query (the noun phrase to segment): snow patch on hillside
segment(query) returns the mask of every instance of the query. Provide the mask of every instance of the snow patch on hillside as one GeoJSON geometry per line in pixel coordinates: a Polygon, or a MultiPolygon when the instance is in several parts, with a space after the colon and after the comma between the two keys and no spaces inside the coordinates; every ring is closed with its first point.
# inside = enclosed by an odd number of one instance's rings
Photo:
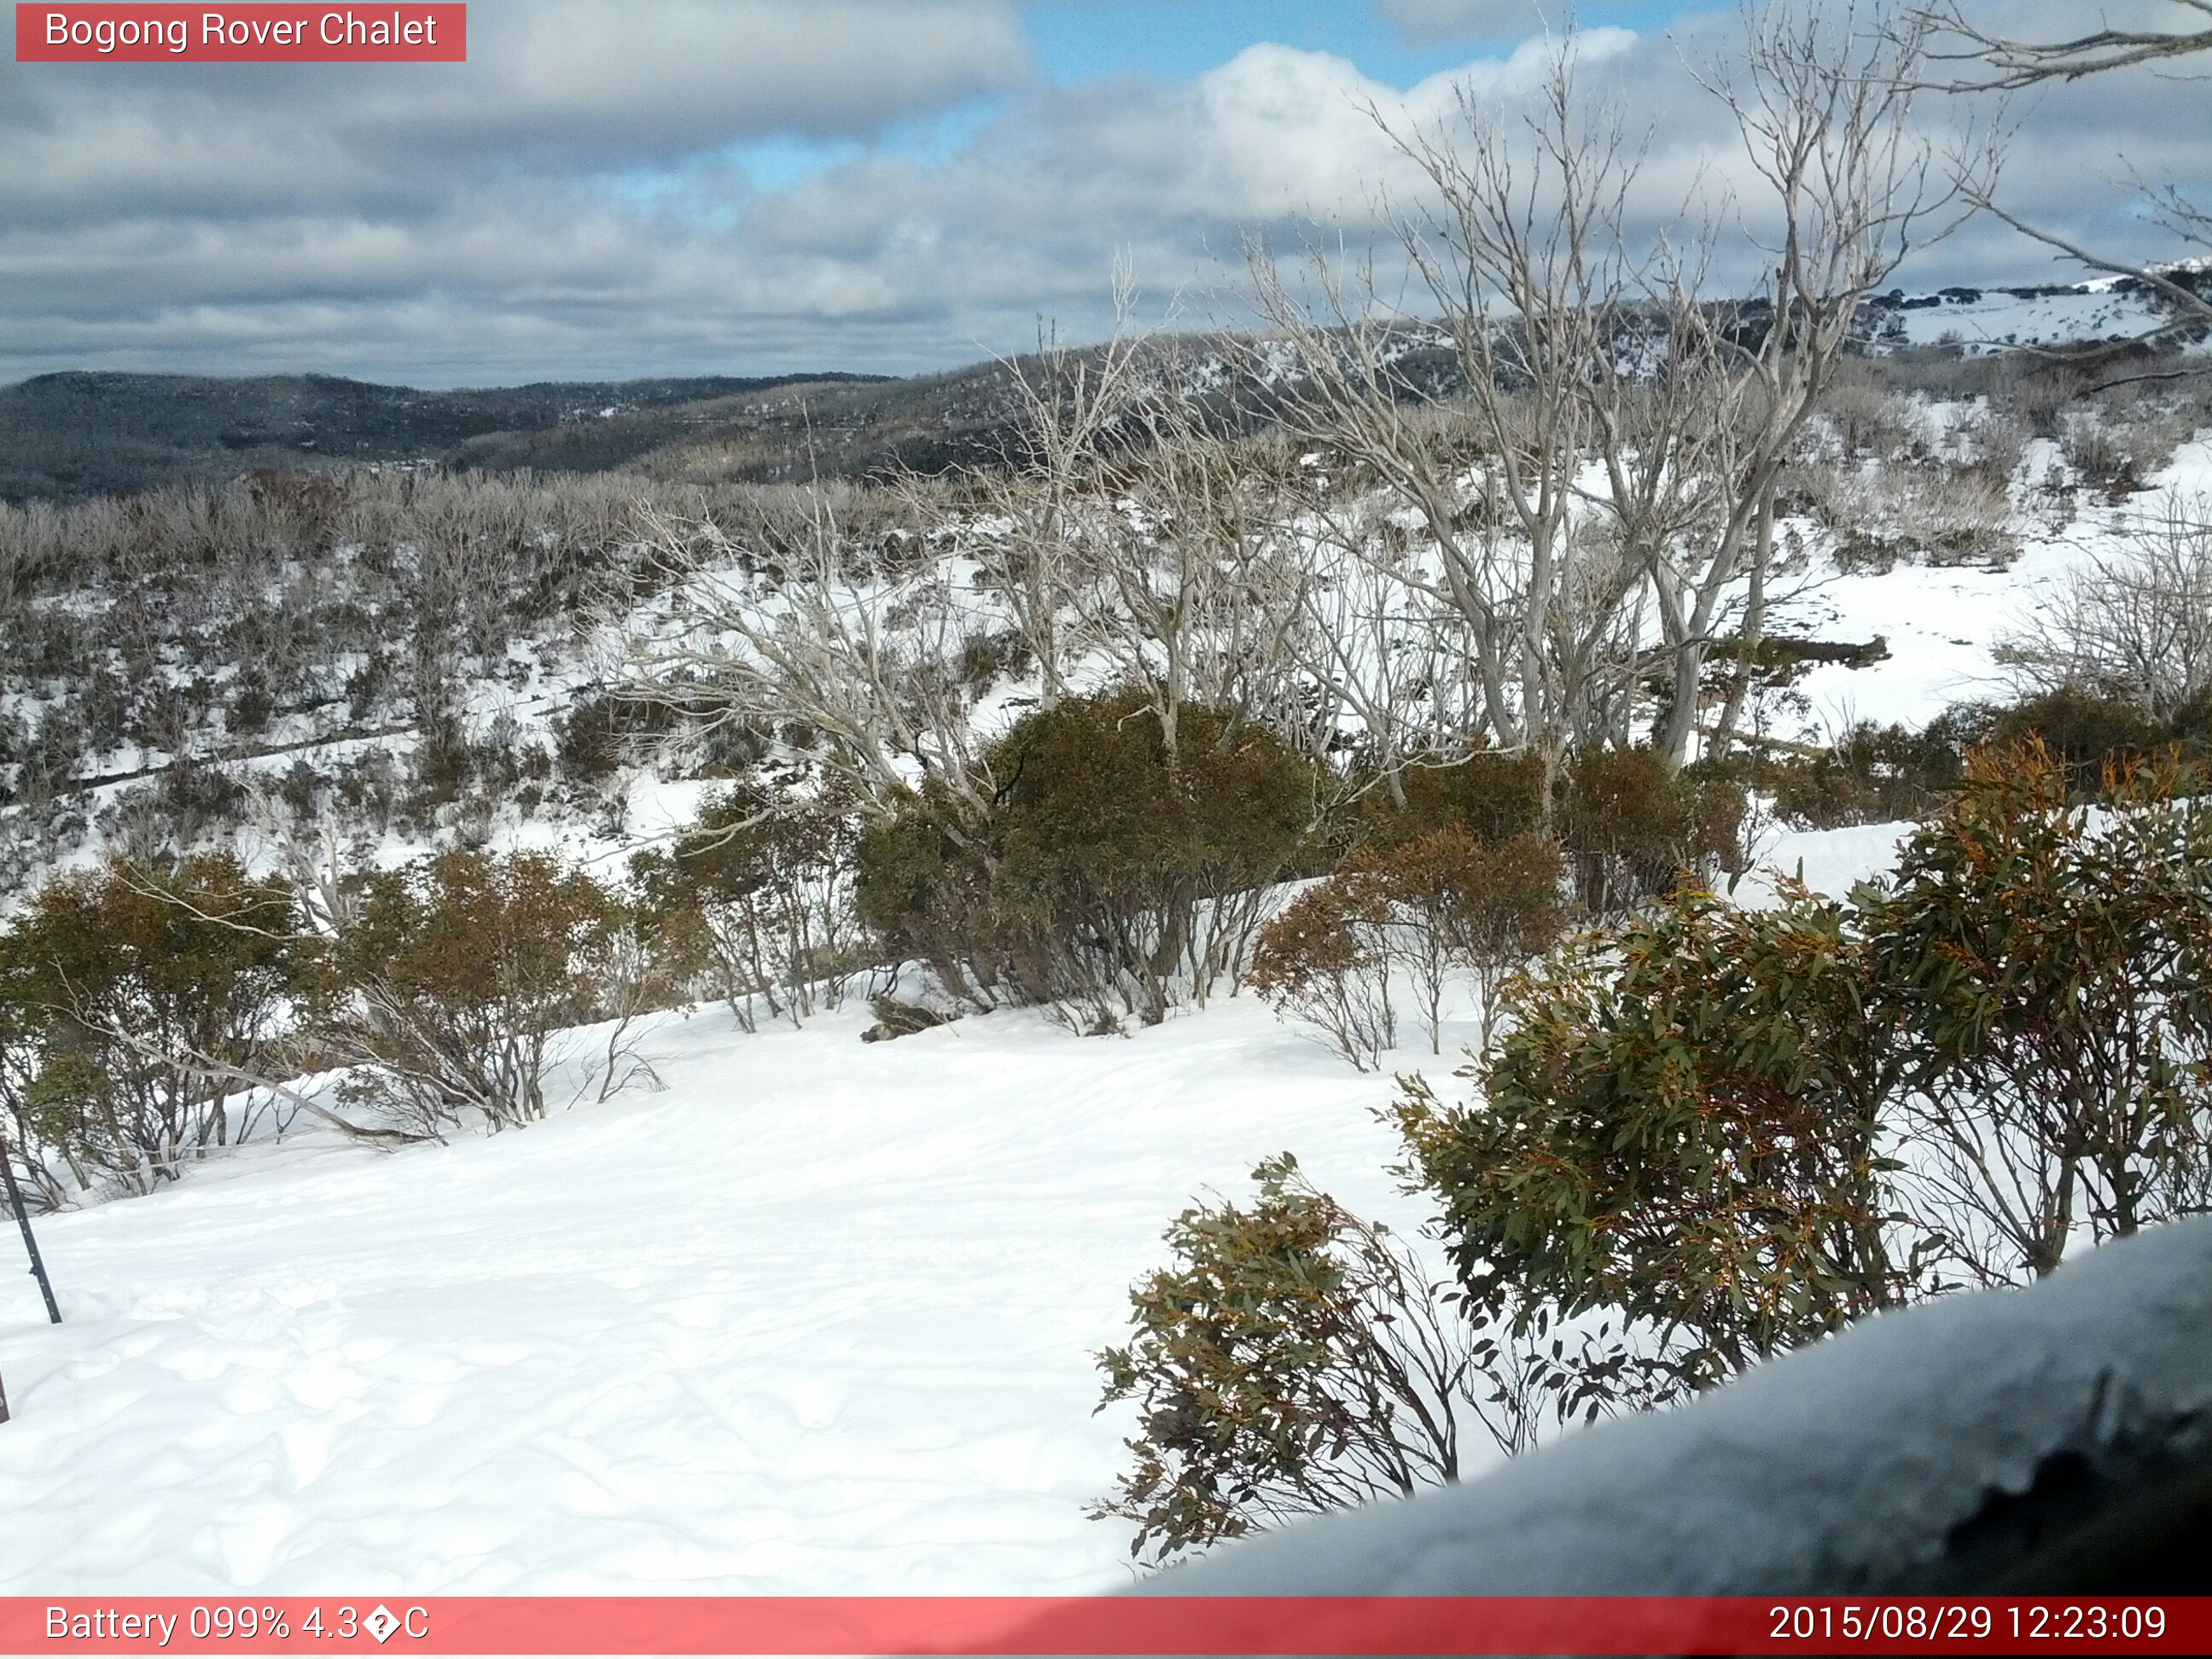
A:
{"type": "Polygon", "coordinates": [[[1955,289],[1939,295],[1920,296],[1911,305],[1887,313],[1901,324],[1903,343],[1921,346],[1954,344],[1986,352],[2023,347],[2065,345],[2137,337],[2172,321],[2172,307],[2141,289],[2119,291],[2107,280],[2051,290],[1955,289]]]}
{"type": "MultiPolygon", "coordinates": [[[[2180,446],[2169,464],[2148,481],[2151,488],[2117,502],[2084,500],[2071,518],[2055,518],[2021,491],[2013,524],[2022,544],[2019,557],[2005,566],[1903,563],[1883,574],[1826,574],[1796,604],[1787,623],[1790,631],[1858,642],[1882,637],[1890,647],[1887,659],[1859,668],[1837,664],[1813,667],[1798,687],[1810,712],[1796,735],[1818,739],[1834,736],[1858,720],[1922,726],[1958,701],[2001,698],[2005,691],[1996,657],[1997,641],[2095,561],[2119,553],[2136,532],[2159,521],[2174,499],[2212,498],[2212,439],[2201,435],[2180,446]]],[[[2023,469],[2032,477],[2045,472],[2054,447],[2044,443],[2023,469]]]]}

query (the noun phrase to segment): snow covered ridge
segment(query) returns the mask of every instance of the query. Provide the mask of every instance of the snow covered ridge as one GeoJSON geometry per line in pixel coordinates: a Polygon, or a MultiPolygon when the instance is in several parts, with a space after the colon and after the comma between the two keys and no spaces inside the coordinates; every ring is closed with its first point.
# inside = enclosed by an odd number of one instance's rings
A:
{"type": "Polygon", "coordinates": [[[1882,1316],[1767,1364],[1680,1410],[1601,1423],[1456,1488],[1395,1504],[1325,1517],[1232,1547],[1148,1583],[1145,1592],[1180,1595],[1638,1595],[2169,1593],[2193,1583],[2212,1525],[2212,1218],[2197,1218],[2129,1237],[2071,1261],[2033,1289],[1961,1295],[1882,1316]]]}
{"type": "MultiPolygon", "coordinates": [[[[1931,294],[1909,295],[1900,289],[1870,296],[1863,305],[1857,328],[1868,350],[1877,355],[1908,347],[1955,345],[1972,355],[2033,347],[2061,347],[2137,338],[2174,323],[2175,304],[2135,277],[2106,277],[2075,284],[1993,287],[1953,286],[1931,294]]],[[[2212,288],[2203,273],[2178,266],[2159,273],[2200,294],[2212,288]]]]}

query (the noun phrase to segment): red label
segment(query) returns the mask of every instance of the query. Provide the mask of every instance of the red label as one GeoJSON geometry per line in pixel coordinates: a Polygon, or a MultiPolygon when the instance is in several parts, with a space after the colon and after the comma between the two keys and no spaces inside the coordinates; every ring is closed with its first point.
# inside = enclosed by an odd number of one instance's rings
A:
{"type": "Polygon", "coordinates": [[[15,5],[15,56],[18,62],[459,62],[466,60],[465,3],[328,4],[21,3],[15,5]]]}
{"type": "Polygon", "coordinates": [[[365,1597],[0,1597],[0,1654],[428,1656],[549,1655],[1329,1656],[1947,1654],[2212,1652],[2212,1602],[2204,1598],[1471,1597],[746,1597],[416,1598],[390,1593],[365,1597]]]}

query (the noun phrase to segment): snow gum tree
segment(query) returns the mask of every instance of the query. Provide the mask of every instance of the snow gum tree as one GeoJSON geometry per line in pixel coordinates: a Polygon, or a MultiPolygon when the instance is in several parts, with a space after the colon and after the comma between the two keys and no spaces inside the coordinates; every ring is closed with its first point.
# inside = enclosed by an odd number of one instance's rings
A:
{"type": "MultiPolygon", "coordinates": [[[[1674,680],[1656,745],[1678,763],[1688,751],[1697,723],[1698,672],[1715,645],[1726,600],[1740,581],[1745,590],[1737,647],[1754,651],[1763,634],[1773,560],[1777,494],[1808,422],[1829,394],[1853,337],[1862,302],[1914,253],[1951,234],[1986,193],[2001,157],[1988,134],[1961,133],[1948,165],[1924,130],[1918,108],[1934,23],[1925,13],[1878,3],[1837,7],[1774,5],[1751,15],[1737,62],[1714,66],[1704,83],[1729,109],[1764,194],[1742,204],[1766,268],[1762,290],[1744,308],[1705,307],[1685,285],[1664,309],[1671,334],[1711,368],[1715,421],[1708,429],[1717,525],[1686,567],[1653,564],[1653,592],[1674,680]]],[[[1747,680],[1739,673],[1717,717],[1717,739],[1725,745],[1741,714],[1747,680]]]]}
{"type": "MultiPolygon", "coordinates": [[[[1962,7],[1946,0],[1922,15],[1940,36],[1936,62],[1972,66],[1948,81],[1944,89],[1958,94],[2005,93],[2143,67],[2177,78],[2190,78],[2190,71],[2166,67],[2175,60],[2212,51],[2212,0],[2168,0],[2163,21],[2184,27],[2119,27],[2100,15],[2098,27],[2075,36],[2031,40],[1994,33],[1970,19],[1962,7]]],[[[1971,200],[2023,234],[2093,270],[2132,278],[2164,301],[2168,314],[2139,337],[2148,343],[2170,343],[2197,336],[2212,319],[2212,299],[2181,270],[2127,262],[2083,246],[2056,231],[2022,218],[1997,201],[1986,179],[1968,187],[1971,200]]],[[[2154,183],[2138,178],[2130,180],[2132,194],[2148,198],[2150,218],[2186,247],[2212,251],[2212,210],[2173,179],[2154,183]]],[[[2185,368],[2130,378],[2170,379],[2191,372],[2185,368]]]]}
{"type": "Polygon", "coordinates": [[[780,547],[769,550],[713,520],[653,519],[647,567],[658,598],[641,613],[624,588],[617,688],[624,697],[672,714],[696,741],[731,727],[805,731],[814,761],[874,821],[891,819],[921,787],[957,806],[946,828],[957,842],[986,811],[994,789],[975,723],[975,688],[958,670],[972,647],[988,643],[989,623],[915,530],[897,528],[890,553],[862,546],[847,530],[840,495],[825,488],[806,494],[780,547]]]}
{"type": "MultiPolygon", "coordinates": [[[[1953,180],[1914,125],[1914,97],[1929,28],[1873,6],[1756,13],[1738,58],[1703,77],[1732,116],[1760,187],[1755,200],[1711,202],[1684,238],[1642,230],[1641,157],[1616,108],[1585,89],[1571,40],[1556,48],[1542,85],[1518,120],[1463,92],[1449,120],[1389,135],[1417,183],[1389,211],[1389,236],[1419,298],[1411,307],[1385,301],[1374,265],[1316,251],[1295,271],[1254,248],[1252,301],[1272,332],[1250,348],[1250,372],[1285,380],[1283,418],[1297,433],[1380,483],[1397,518],[1419,524],[1420,556],[1370,539],[1359,556],[1397,589],[1395,632],[1425,638],[1419,617],[1449,616],[1468,719],[1455,742],[1528,750],[1542,760],[1548,784],[1573,749],[1648,738],[1670,767],[1684,763],[1698,738],[1708,663],[1717,651],[1755,652],[1769,607],[1778,487],[1851,339],[1861,302],[1914,250],[1948,232],[1989,163],[1976,158],[1953,180]],[[1727,301],[1709,291],[1722,250],[1715,226],[1735,218],[1751,228],[1765,272],[1757,294],[1727,301]]],[[[1370,696],[1362,709],[1406,728],[1382,752],[1417,754],[1427,738],[1419,712],[1370,696]]],[[[1743,678],[1736,675],[1711,734],[1724,746],[1741,711],[1743,678]]]]}
{"type": "Polygon", "coordinates": [[[1302,286],[1255,245],[1250,255],[1255,301],[1273,337],[1253,346],[1255,374],[1269,350],[1287,356],[1295,380],[1283,416],[1296,432],[1383,483],[1394,504],[1416,519],[1434,556],[1405,560],[1386,542],[1369,553],[1407,592],[1395,608],[1449,616],[1474,724],[1459,739],[1529,750],[1542,760],[1547,785],[1574,741],[1589,736],[1627,669],[1618,630],[1633,575],[1580,511],[1575,480],[1595,436],[1582,387],[1618,313],[1624,252],[1613,235],[1632,166],[1617,133],[1585,129],[1567,55],[1555,58],[1540,113],[1518,135],[1462,94],[1456,132],[1403,135],[1396,142],[1428,184],[1431,199],[1396,231],[1436,319],[1397,315],[1372,303],[1371,279],[1316,254],[1302,286]],[[1455,369],[1449,390],[1426,391],[1399,366],[1407,349],[1431,335],[1442,337],[1455,369]]]}
{"type": "Polygon", "coordinates": [[[2084,691],[2126,702],[2150,720],[2164,720],[2212,701],[2212,501],[2169,497],[2158,517],[2140,527],[2121,550],[2097,556],[2073,572],[2057,592],[2016,625],[1998,645],[2016,689],[2029,693],[2084,691]]]}
{"type": "Polygon", "coordinates": [[[1071,612],[1079,592],[1104,563],[1097,503],[1102,456],[1143,380],[1142,339],[1130,326],[1134,296],[1129,271],[1118,266],[1115,276],[1115,331],[1101,350],[1070,350],[1050,329],[1041,330],[1036,353],[1003,363],[1017,406],[1014,430],[995,467],[975,470],[966,481],[982,497],[985,529],[968,543],[982,579],[1001,599],[1038,669],[1042,704],[1048,708],[1067,690],[1070,657],[1081,652],[1083,641],[1071,635],[1071,612]]]}

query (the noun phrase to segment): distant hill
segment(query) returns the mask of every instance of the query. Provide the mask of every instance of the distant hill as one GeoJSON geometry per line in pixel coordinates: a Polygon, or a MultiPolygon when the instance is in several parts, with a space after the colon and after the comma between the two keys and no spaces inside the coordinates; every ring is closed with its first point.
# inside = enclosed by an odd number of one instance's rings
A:
{"type": "Polygon", "coordinates": [[[848,374],[542,383],[511,388],[431,392],[315,375],[229,379],[104,373],[54,373],[0,389],[0,501],[75,500],[192,479],[227,479],[249,470],[429,459],[454,471],[639,471],[670,480],[774,482],[816,476],[861,476],[903,467],[927,472],[1002,456],[1014,440],[1012,387],[1006,366],[994,360],[940,374],[906,379],[848,374]]]}
{"type": "Polygon", "coordinates": [[[600,421],[505,432],[460,442],[441,459],[455,469],[591,471],[624,467],[672,480],[769,482],[817,476],[860,476],[905,467],[933,474],[953,465],[1000,457],[1013,440],[1012,384],[1005,366],[994,360],[944,373],[902,380],[846,377],[797,381],[658,407],[641,407],[600,421]]]}
{"type": "MultiPolygon", "coordinates": [[[[228,478],[250,469],[427,459],[455,470],[635,471],[667,480],[709,483],[866,475],[905,467],[927,473],[1003,456],[1019,445],[1008,368],[989,361],[914,379],[838,374],[538,383],[515,387],[432,392],[317,375],[236,378],[96,373],[52,373],[0,389],[0,501],[68,500],[134,491],[174,480],[228,478]]],[[[1875,355],[1918,351],[1972,355],[2115,344],[2172,322],[2172,305],[2136,279],[1873,295],[1862,313],[1860,349],[1875,355]]],[[[1428,394],[1451,392],[1460,370],[1447,344],[1423,325],[1411,325],[1393,371],[1428,394]]],[[[1280,390],[1270,377],[1231,385],[1202,343],[1188,370],[1245,417],[1260,417],[1280,390]]],[[[2177,265],[2164,274],[2195,291],[2212,294],[2212,271],[2177,265]]],[[[1764,313],[1753,305],[1740,313],[1754,325],[1764,313]]]]}
{"type": "Polygon", "coordinates": [[[68,499],[134,490],[177,478],[226,477],[255,466],[442,458],[472,441],[539,447],[543,455],[500,462],[593,469],[620,464],[686,428],[674,412],[797,386],[836,389],[877,382],[876,377],[831,374],[643,380],[612,383],[549,382],[508,388],[428,392],[320,375],[230,378],[103,373],[58,373],[0,388],[0,499],[68,499]]]}

